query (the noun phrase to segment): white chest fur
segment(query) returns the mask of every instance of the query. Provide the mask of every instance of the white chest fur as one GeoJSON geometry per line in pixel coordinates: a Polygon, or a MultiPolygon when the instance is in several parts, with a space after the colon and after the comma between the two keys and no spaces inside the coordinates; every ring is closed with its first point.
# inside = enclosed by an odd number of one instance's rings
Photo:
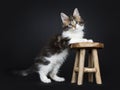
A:
{"type": "Polygon", "coordinates": [[[70,40],[69,43],[80,42],[81,40],[81,38],[82,40],[84,36],[84,32],[81,30],[69,30],[67,31],[63,31],[62,35],[63,37],[67,37],[71,39],[70,40]]]}
{"type": "Polygon", "coordinates": [[[93,42],[93,40],[89,39],[91,40],[89,40],[85,38],[84,37],[84,30],[83,32],[84,27],[77,27],[79,28],[75,30],[71,29],[67,30],[69,31],[63,31],[62,36],[64,37],[68,37],[70,39],[69,44],[83,42],[93,42]]]}

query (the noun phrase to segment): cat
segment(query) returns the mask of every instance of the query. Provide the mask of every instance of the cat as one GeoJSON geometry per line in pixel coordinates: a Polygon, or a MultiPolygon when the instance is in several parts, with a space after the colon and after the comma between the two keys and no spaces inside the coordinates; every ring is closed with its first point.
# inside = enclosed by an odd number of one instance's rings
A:
{"type": "Polygon", "coordinates": [[[89,39],[84,38],[84,29],[85,25],[84,21],[80,15],[80,14],[77,8],[75,8],[72,16],[70,16],[70,17],[65,14],[61,12],[60,14],[63,26],[62,38],[63,37],[68,37],[70,39],[69,44],[83,42],[93,42],[93,40],[92,39],[88,40],[89,39]]]}
{"type": "Polygon", "coordinates": [[[59,34],[55,35],[51,40],[50,38],[50,41],[40,52],[35,58],[34,61],[35,61],[33,65],[32,63],[32,66],[29,68],[25,70],[18,71],[15,73],[23,76],[26,76],[34,72],[37,72],[39,74],[40,80],[44,83],[51,83],[51,79],[58,82],[62,82],[66,80],[65,79],[64,77],[60,77],[57,75],[59,71],[59,70],[63,63],[66,59],[68,55],[69,51],[69,46],[68,44],[69,40],[68,38],[64,38],[59,34]],[[47,77],[49,76],[50,78],[47,77]]]}

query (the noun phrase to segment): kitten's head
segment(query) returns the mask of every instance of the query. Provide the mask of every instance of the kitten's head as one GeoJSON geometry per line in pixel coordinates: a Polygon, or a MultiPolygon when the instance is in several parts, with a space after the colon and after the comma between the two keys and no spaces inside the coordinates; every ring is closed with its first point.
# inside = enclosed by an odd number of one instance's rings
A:
{"type": "Polygon", "coordinates": [[[61,18],[63,25],[63,27],[65,31],[70,30],[79,30],[77,29],[82,30],[84,29],[84,21],[81,17],[77,8],[75,8],[72,16],[70,16],[70,17],[63,13],[61,13],[61,18]]]}

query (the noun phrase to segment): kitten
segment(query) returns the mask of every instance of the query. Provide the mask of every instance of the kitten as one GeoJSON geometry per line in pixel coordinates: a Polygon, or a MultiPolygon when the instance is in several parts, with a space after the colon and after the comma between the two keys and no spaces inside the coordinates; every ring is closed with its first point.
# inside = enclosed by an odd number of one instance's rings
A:
{"type": "Polygon", "coordinates": [[[68,43],[69,39],[68,38],[64,38],[60,35],[56,35],[55,37],[51,39],[52,40],[48,43],[49,44],[45,46],[35,59],[35,61],[33,65],[29,68],[28,69],[17,72],[17,74],[19,74],[23,76],[26,76],[31,73],[35,72],[39,73],[39,76],[42,82],[45,83],[51,83],[51,79],[53,79],[55,81],[61,82],[66,80],[62,77],[59,77],[57,74],[61,66],[67,57],[69,49],[68,43]],[[49,76],[50,78],[47,77],[49,76]]]}
{"type": "Polygon", "coordinates": [[[62,37],[68,37],[70,39],[69,44],[73,43],[86,42],[93,42],[93,40],[89,40],[85,38],[84,37],[84,30],[83,32],[84,28],[84,24],[85,24],[83,19],[81,17],[77,8],[75,8],[72,16],[68,17],[66,14],[62,13],[61,14],[61,19],[63,24],[63,28],[62,37]]]}

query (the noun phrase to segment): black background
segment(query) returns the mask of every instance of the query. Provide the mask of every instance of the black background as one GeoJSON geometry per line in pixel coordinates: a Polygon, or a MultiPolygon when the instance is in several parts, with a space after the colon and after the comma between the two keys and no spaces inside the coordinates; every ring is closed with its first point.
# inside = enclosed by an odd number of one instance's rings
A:
{"type": "Polygon", "coordinates": [[[2,33],[1,37],[0,46],[1,55],[0,64],[0,90],[9,90],[7,89],[16,90],[23,90],[28,89],[26,90],[49,89],[66,89],[85,90],[89,89],[100,90],[106,89],[113,90],[120,89],[118,85],[119,85],[119,71],[119,36],[120,38],[119,29],[119,16],[120,18],[119,9],[119,4],[117,0],[61,0],[43,0],[45,1],[39,0],[14,0],[10,0],[8,1],[2,1],[1,4],[1,23],[2,21],[0,33],[1,32],[2,33]],[[103,42],[105,46],[104,49],[100,50],[99,52],[100,66],[103,84],[102,85],[98,85],[94,82],[93,84],[87,82],[87,78],[86,80],[85,78],[82,86],[77,86],[76,84],[72,84],[70,83],[72,72],[73,65],[74,61],[74,53],[70,53],[69,57],[63,65],[60,70],[60,75],[65,77],[66,81],[62,83],[58,83],[54,82],[50,84],[43,84],[39,79],[39,78],[38,74],[29,75],[28,77],[24,77],[16,76],[11,73],[12,70],[16,70],[28,68],[32,63],[34,58],[41,49],[54,34],[63,32],[62,31],[60,13],[60,12],[64,12],[68,15],[72,15],[74,8],[78,8],[81,16],[82,16],[86,23],[85,33],[85,37],[88,38],[92,38],[94,41],[103,42]]]}

